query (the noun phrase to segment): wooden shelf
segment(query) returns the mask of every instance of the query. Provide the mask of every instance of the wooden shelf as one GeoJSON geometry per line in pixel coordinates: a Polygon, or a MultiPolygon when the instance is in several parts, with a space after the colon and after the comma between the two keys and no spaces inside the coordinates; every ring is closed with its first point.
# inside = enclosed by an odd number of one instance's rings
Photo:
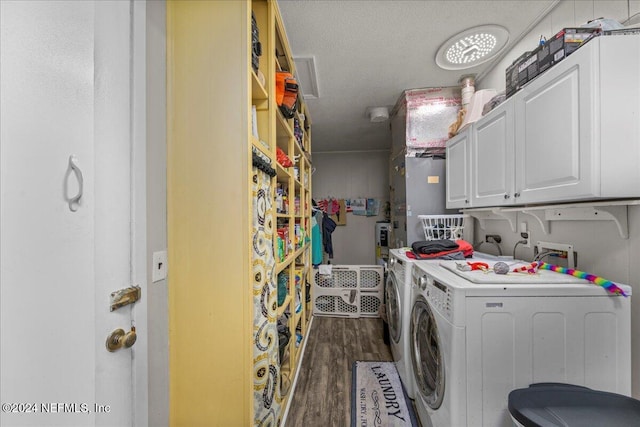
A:
{"type": "Polygon", "coordinates": [[[283,262],[279,263],[276,264],[276,274],[280,273],[282,271],[289,266],[294,258],[290,253],[285,259],[283,262]]]}
{"type": "MultiPolygon", "coordinates": [[[[251,69],[252,79],[252,99],[258,101],[268,101],[268,94],[266,90],[262,84],[259,80],[255,71],[251,69]]],[[[260,103],[263,105],[266,103],[260,103]]]]}
{"type": "MultiPolygon", "coordinates": [[[[294,266],[302,261],[305,281],[310,267],[309,244],[292,250],[282,263],[254,249],[253,241],[261,231],[255,224],[254,212],[261,201],[254,192],[258,189],[273,197],[279,184],[287,188],[289,214],[277,214],[275,203],[269,199],[269,217],[290,226],[289,237],[294,241],[294,223],[309,227],[310,217],[304,206],[309,206],[311,190],[310,153],[310,129],[305,129],[302,140],[307,153],[299,159],[300,177],[307,176],[307,183],[293,177],[293,170],[279,165],[276,160],[277,147],[292,159],[304,153],[295,140],[292,120],[285,119],[274,99],[275,71],[280,68],[295,73],[295,66],[277,3],[272,0],[189,2],[172,1],[167,3],[167,34],[172,46],[167,51],[167,71],[172,78],[167,90],[167,120],[170,124],[167,133],[168,188],[185,190],[168,192],[167,209],[172,214],[167,222],[172,272],[183,282],[192,284],[196,293],[178,287],[170,289],[170,297],[180,302],[170,306],[172,355],[198,346],[197,357],[186,360],[171,356],[170,424],[194,425],[204,419],[219,423],[223,412],[225,425],[253,425],[268,415],[275,425],[280,425],[299,367],[302,349],[295,346],[295,333],[286,349],[286,360],[280,364],[277,338],[265,348],[256,347],[256,323],[267,326],[269,333],[276,332],[276,318],[262,314],[263,304],[277,305],[276,274],[286,274],[289,280],[289,291],[283,304],[274,310],[280,316],[296,302],[294,266]],[[265,363],[274,366],[281,365],[279,374],[288,378],[288,386],[281,396],[269,395],[274,401],[264,402],[265,383],[254,378],[254,368],[265,363]],[[268,276],[268,302],[253,293],[254,269],[258,267],[268,276]],[[254,150],[269,160],[276,173],[275,177],[255,172],[251,165],[254,150]],[[263,53],[259,60],[259,73],[252,68],[252,17],[256,24],[263,53]],[[216,241],[236,241],[240,249],[227,258],[215,256],[216,241]],[[197,382],[198,377],[219,375],[226,388],[210,382],[197,382]],[[200,232],[225,223],[220,236],[200,232]],[[223,141],[225,150],[213,150],[204,141],[223,141]],[[231,215],[221,206],[238,206],[245,215],[231,215]],[[295,215],[294,201],[297,196],[304,216],[295,215]],[[253,137],[253,105],[256,111],[257,136],[253,137]],[[220,321],[210,322],[212,317],[233,326],[228,328],[215,327],[220,321]],[[237,37],[225,37],[220,26],[230,29],[237,37]],[[229,115],[219,114],[226,109],[239,113],[229,115]],[[191,410],[194,404],[204,409],[199,412],[191,410]],[[226,366],[223,371],[215,373],[217,366],[226,366]],[[197,264],[216,268],[193,268],[197,264]],[[194,254],[186,260],[181,253],[194,254]],[[259,80],[258,74],[264,75],[264,84],[259,80]],[[240,230],[246,238],[238,240],[240,230]],[[185,221],[193,226],[184,228],[185,221]]],[[[306,326],[309,304],[303,304],[301,314],[292,313],[289,326],[295,331],[294,321],[306,326]]],[[[301,97],[298,105],[310,124],[306,105],[301,97]]],[[[275,230],[268,244],[276,244],[275,230]]]]}
{"type": "Polygon", "coordinates": [[[254,147],[264,155],[270,159],[272,163],[272,167],[276,164],[275,159],[274,159],[272,154],[268,148],[260,141],[257,139],[253,135],[250,137],[253,148],[254,147]]]}
{"type": "Polygon", "coordinates": [[[277,308],[277,317],[279,317],[283,315],[287,308],[289,308],[290,303],[292,300],[292,296],[293,295],[289,294],[285,297],[285,300],[282,305],[277,308]]]}
{"type": "Polygon", "coordinates": [[[276,162],[277,164],[276,169],[278,182],[285,183],[288,185],[291,175],[288,170],[284,169],[280,164],[276,162]]]}
{"type": "MultiPolygon", "coordinates": [[[[290,375],[291,373],[291,361],[290,352],[288,348],[284,352],[282,360],[280,364],[281,373],[284,374],[290,375]]],[[[286,346],[289,347],[289,345],[286,346]]]]}
{"type": "Polygon", "coordinates": [[[289,140],[294,139],[294,135],[293,130],[290,124],[279,109],[276,111],[277,119],[277,134],[278,144],[283,150],[288,151],[289,140]],[[282,146],[280,143],[281,140],[286,140],[286,145],[282,146]]]}

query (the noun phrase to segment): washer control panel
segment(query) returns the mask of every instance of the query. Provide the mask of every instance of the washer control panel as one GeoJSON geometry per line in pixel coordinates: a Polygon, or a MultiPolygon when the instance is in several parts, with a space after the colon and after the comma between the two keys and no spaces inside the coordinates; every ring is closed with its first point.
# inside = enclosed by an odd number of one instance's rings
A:
{"type": "Polygon", "coordinates": [[[398,258],[392,254],[390,257],[390,265],[391,269],[395,274],[400,284],[404,286],[405,280],[405,266],[402,260],[398,258]]]}
{"type": "Polygon", "coordinates": [[[450,320],[452,320],[452,297],[450,288],[442,283],[436,280],[432,276],[425,275],[427,285],[425,293],[426,298],[433,308],[437,309],[441,313],[450,320]]]}

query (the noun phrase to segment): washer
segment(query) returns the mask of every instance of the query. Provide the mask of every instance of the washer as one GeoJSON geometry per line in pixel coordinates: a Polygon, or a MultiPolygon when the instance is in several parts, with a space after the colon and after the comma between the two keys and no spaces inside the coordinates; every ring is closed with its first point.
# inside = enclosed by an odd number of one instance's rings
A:
{"type": "MultiPolygon", "coordinates": [[[[407,257],[406,253],[409,247],[389,250],[389,267],[385,286],[386,308],[389,330],[391,351],[407,395],[411,399],[415,399],[415,382],[411,357],[411,347],[410,324],[412,301],[412,276],[413,266],[427,263],[438,264],[442,260],[419,260],[407,257]]],[[[473,258],[467,259],[470,261],[496,259],[492,254],[475,253],[473,258]]]]}
{"type": "MultiPolygon", "coordinates": [[[[631,394],[630,298],[612,295],[601,287],[564,274],[543,270],[534,275],[513,273],[503,276],[477,271],[464,272],[457,270],[455,261],[443,261],[439,263],[417,264],[412,274],[411,355],[415,381],[415,406],[423,427],[479,426],[498,427],[513,426],[507,407],[509,391],[535,383],[552,382],[569,383],[626,395],[631,394]]],[[[630,296],[631,287],[620,285],[630,296]]]]}
{"type": "Polygon", "coordinates": [[[385,286],[387,321],[388,321],[391,351],[399,374],[407,395],[410,399],[414,399],[415,393],[413,370],[410,357],[409,323],[411,312],[411,285],[413,265],[417,263],[435,262],[412,259],[406,256],[406,249],[391,249],[389,255],[389,269],[385,286]]]}

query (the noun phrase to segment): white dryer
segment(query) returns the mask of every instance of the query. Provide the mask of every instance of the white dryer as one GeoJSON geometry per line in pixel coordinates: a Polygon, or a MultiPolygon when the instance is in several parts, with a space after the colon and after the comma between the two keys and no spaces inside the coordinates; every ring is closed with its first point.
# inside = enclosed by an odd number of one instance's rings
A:
{"type": "MultiPolygon", "coordinates": [[[[415,405],[423,427],[509,427],[513,426],[507,407],[509,391],[534,383],[559,382],[580,385],[595,389],[631,395],[630,298],[610,294],[603,288],[574,277],[544,270],[535,275],[513,273],[503,276],[478,271],[464,272],[457,270],[455,261],[444,261],[439,263],[417,264],[412,274],[411,356],[415,379],[415,405]]],[[[630,296],[632,288],[620,285],[630,296]]]]}

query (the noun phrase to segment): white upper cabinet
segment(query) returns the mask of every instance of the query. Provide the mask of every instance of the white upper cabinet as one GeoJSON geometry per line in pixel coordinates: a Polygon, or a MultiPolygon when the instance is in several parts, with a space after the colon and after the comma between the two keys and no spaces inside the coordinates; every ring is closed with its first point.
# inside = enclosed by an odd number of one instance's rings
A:
{"type": "Polygon", "coordinates": [[[600,125],[593,130],[600,139],[596,152],[602,172],[600,186],[603,197],[636,197],[640,195],[640,35],[600,37],[600,55],[599,68],[600,74],[599,99],[595,106],[600,125]]]}
{"type": "Polygon", "coordinates": [[[598,168],[595,149],[597,123],[595,103],[598,90],[595,79],[597,72],[597,39],[586,45],[543,75],[526,86],[514,97],[516,120],[515,138],[516,170],[515,203],[549,202],[599,197],[598,168]]]}
{"type": "Polygon", "coordinates": [[[614,198],[640,197],[640,78],[640,35],[599,36],[537,78],[465,131],[461,139],[453,138],[447,145],[447,183],[453,187],[447,189],[447,206],[451,208],[516,205],[614,198]],[[464,162],[468,169],[462,172],[461,154],[466,154],[464,162]],[[459,146],[463,141],[467,144],[464,152],[459,146]],[[459,200],[471,200],[462,205],[459,200]]]}
{"type": "Polygon", "coordinates": [[[514,199],[514,110],[512,100],[507,100],[496,108],[492,113],[479,121],[472,127],[474,136],[471,143],[471,171],[472,206],[491,206],[512,203],[514,199]]]}
{"type": "Polygon", "coordinates": [[[470,172],[470,146],[471,128],[466,129],[447,142],[446,151],[446,203],[447,209],[464,208],[471,207],[470,198],[469,176],[470,172]]]}

